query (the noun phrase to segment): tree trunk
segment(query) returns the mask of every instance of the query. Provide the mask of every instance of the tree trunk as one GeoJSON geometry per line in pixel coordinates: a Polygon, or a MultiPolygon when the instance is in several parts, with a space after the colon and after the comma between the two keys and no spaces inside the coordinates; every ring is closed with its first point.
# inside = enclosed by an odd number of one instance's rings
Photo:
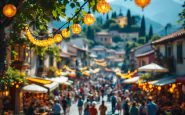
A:
{"type": "MultiPolygon", "coordinates": [[[[7,45],[5,37],[5,28],[4,27],[0,25],[0,56],[1,54],[0,59],[0,75],[1,77],[4,73],[4,72],[6,68],[6,55],[7,45]]],[[[0,76],[0,81],[1,79],[1,78],[0,76]]]]}

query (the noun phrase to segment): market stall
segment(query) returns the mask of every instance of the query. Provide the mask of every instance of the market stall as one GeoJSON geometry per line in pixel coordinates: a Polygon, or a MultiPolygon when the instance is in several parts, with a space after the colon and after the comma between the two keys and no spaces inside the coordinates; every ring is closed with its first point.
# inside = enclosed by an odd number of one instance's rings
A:
{"type": "Polygon", "coordinates": [[[49,91],[47,89],[41,86],[34,84],[29,84],[31,85],[24,86],[22,89],[23,92],[27,92],[36,93],[46,93],[49,91]]]}
{"type": "Polygon", "coordinates": [[[157,64],[153,63],[146,65],[139,68],[138,67],[138,71],[143,72],[147,72],[152,73],[159,72],[157,73],[162,72],[168,72],[168,69],[165,68],[157,64]]]}
{"type": "Polygon", "coordinates": [[[136,83],[139,79],[140,76],[135,77],[131,78],[130,78],[123,81],[124,84],[131,84],[136,83]]]}

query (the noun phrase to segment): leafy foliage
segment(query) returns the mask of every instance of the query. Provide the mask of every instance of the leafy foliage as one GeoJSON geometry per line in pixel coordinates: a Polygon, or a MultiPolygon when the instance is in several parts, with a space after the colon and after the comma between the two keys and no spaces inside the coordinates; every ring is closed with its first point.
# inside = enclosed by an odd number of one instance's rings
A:
{"type": "Polygon", "coordinates": [[[108,20],[103,24],[102,28],[107,29],[109,28],[112,23],[114,23],[112,24],[116,23],[115,19],[110,19],[108,20]]]}
{"type": "Polygon", "coordinates": [[[110,30],[119,30],[121,28],[119,24],[115,23],[111,23],[109,29],[110,30]]]}
{"type": "Polygon", "coordinates": [[[140,79],[145,80],[149,80],[152,76],[153,75],[149,73],[147,74],[142,74],[140,77],[140,79]]]}
{"type": "Polygon", "coordinates": [[[9,87],[12,87],[17,84],[22,85],[24,85],[26,82],[26,74],[22,72],[21,72],[18,70],[14,70],[13,68],[9,67],[6,72],[4,76],[2,78],[1,84],[2,83],[4,87],[1,89],[5,90],[9,87]]]}
{"type": "Polygon", "coordinates": [[[150,44],[151,42],[161,38],[162,37],[156,34],[154,34],[149,41],[150,44]]]}
{"type": "Polygon", "coordinates": [[[146,42],[146,37],[141,37],[138,39],[138,43],[141,44],[145,44],[146,42]]]}

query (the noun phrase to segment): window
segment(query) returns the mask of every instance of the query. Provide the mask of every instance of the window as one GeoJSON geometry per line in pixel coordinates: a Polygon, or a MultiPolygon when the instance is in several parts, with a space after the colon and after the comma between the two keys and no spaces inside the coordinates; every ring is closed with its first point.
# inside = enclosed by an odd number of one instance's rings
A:
{"type": "Polygon", "coordinates": [[[146,65],[145,61],[143,59],[142,62],[142,66],[146,65]]]}
{"type": "Polygon", "coordinates": [[[101,38],[101,41],[103,41],[103,38],[101,38]]]}
{"type": "Polygon", "coordinates": [[[166,57],[168,57],[172,56],[173,52],[172,54],[173,49],[171,45],[167,45],[166,48],[166,57]]]}
{"type": "Polygon", "coordinates": [[[49,61],[49,66],[53,66],[53,58],[54,57],[50,56],[49,61]]]}
{"type": "Polygon", "coordinates": [[[180,43],[178,44],[177,45],[177,63],[182,64],[183,62],[183,45],[184,44],[180,43]]]}
{"type": "Polygon", "coordinates": [[[106,37],[104,40],[107,41],[106,37]]]}
{"type": "MultiPolygon", "coordinates": [[[[26,50],[24,46],[23,48],[23,45],[18,45],[20,44],[16,45],[13,47],[12,46],[12,50],[13,50],[17,53],[18,53],[17,57],[16,58],[27,61],[26,59],[26,55],[24,54],[26,54],[26,50]]],[[[11,58],[13,61],[14,59],[13,54],[12,53],[11,58]]]]}

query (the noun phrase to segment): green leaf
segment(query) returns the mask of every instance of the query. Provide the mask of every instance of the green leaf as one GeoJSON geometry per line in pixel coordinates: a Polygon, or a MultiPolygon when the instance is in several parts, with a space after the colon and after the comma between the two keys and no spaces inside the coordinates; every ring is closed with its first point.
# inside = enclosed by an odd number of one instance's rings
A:
{"type": "Polygon", "coordinates": [[[79,8],[80,7],[80,3],[78,2],[76,2],[76,4],[79,8]]]}
{"type": "Polygon", "coordinates": [[[74,8],[76,6],[74,5],[76,4],[72,3],[70,4],[71,8],[74,8]]]}

